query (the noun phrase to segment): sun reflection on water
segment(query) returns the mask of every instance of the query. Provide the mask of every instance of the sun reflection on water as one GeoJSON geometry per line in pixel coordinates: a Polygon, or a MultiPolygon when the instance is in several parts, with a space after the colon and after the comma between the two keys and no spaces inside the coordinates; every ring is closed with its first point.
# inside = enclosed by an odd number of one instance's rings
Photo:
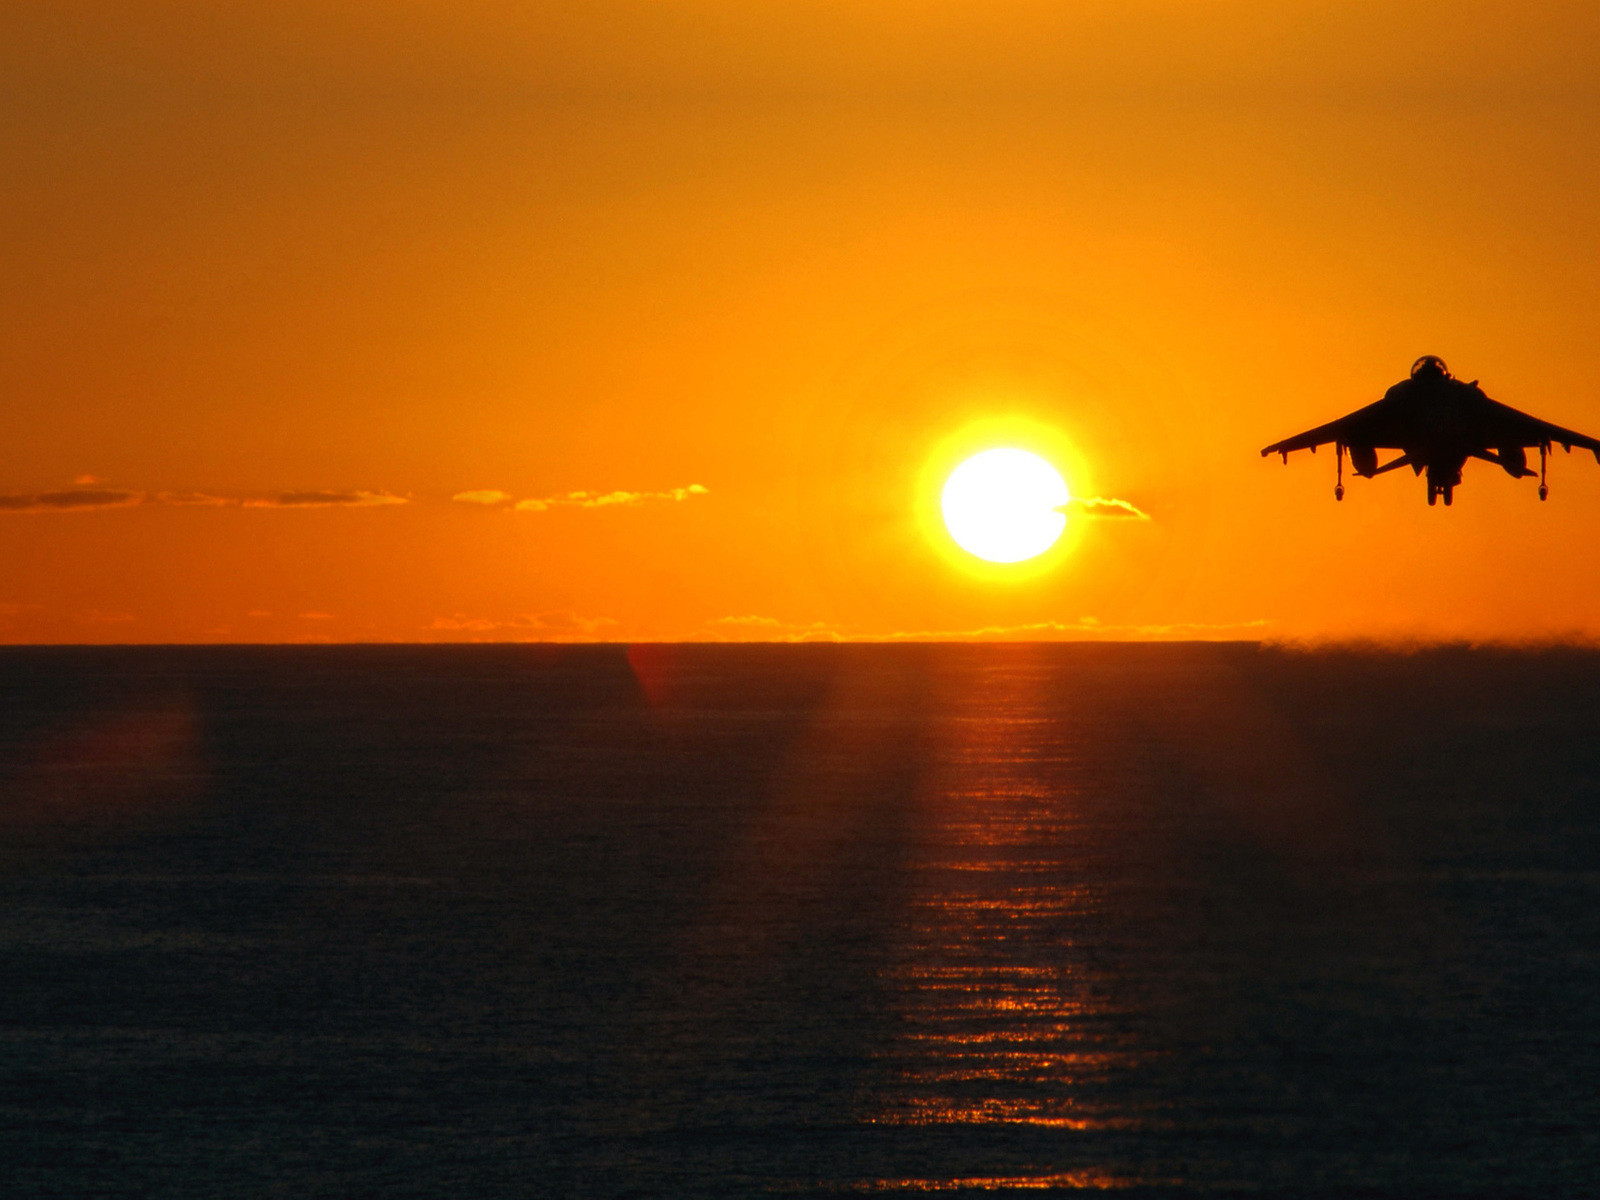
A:
{"type": "MultiPolygon", "coordinates": [[[[1141,1120],[1099,1101],[1111,1076],[1135,1065],[1136,1049],[1115,1033],[1100,971],[1080,946],[1105,901],[1095,881],[1095,827],[1080,816],[1085,773],[1074,768],[1082,753],[1070,721],[1047,717],[1039,677],[1024,670],[944,681],[953,692],[923,804],[924,827],[912,898],[901,924],[902,939],[885,974],[902,1028],[887,1056],[887,1083],[865,1120],[876,1125],[931,1127],[1007,1126],[1083,1133],[1137,1128],[1141,1120]]],[[[942,1178],[880,1178],[852,1185],[863,1192],[1127,1187],[1151,1182],[1099,1167],[1062,1171],[1058,1146],[1054,1161],[1026,1171],[942,1178]]]]}
{"type": "Polygon", "coordinates": [[[869,1180],[857,1183],[852,1190],[863,1192],[909,1191],[914,1192],[1030,1190],[1076,1189],[1083,1190],[1110,1190],[1146,1186],[1148,1181],[1089,1170],[1013,1176],[977,1176],[931,1179],[914,1178],[869,1180]]]}

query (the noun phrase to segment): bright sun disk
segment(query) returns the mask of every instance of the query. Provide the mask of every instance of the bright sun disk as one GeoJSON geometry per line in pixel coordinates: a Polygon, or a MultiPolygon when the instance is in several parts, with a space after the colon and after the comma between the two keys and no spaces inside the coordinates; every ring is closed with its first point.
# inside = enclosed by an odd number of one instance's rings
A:
{"type": "Polygon", "coordinates": [[[1061,474],[1041,456],[1020,449],[998,448],[979,453],[961,463],[950,475],[942,491],[941,506],[945,526],[958,545],[975,556],[994,563],[1013,563],[1032,558],[1046,551],[1058,540],[1067,523],[1063,508],[1071,498],[1061,474]]]}

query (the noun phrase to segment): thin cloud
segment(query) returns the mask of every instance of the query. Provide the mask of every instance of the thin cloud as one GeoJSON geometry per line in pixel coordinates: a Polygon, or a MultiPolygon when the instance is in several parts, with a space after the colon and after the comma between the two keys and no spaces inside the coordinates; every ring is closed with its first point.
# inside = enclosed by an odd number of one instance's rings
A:
{"type": "Polygon", "coordinates": [[[76,489],[63,491],[19,494],[0,494],[0,511],[13,512],[62,512],[137,506],[144,501],[143,493],[108,489],[76,489]]]}
{"type": "Polygon", "coordinates": [[[835,628],[824,622],[800,623],[785,622],[775,618],[755,615],[718,617],[707,623],[716,631],[728,636],[729,640],[780,641],[841,641],[847,638],[835,628]]]}
{"type": "Polygon", "coordinates": [[[618,490],[606,493],[593,493],[585,491],[575,491],[557,496],[524,499],[514,504],[514,510],[520,512],[541,512],[560,507],[599,508],[618,506],[628,506],[657,501],[679,502],[709,493],[709,489],[699,483],[660,491],[636,491],[618,490]]]}
{"type": "Polygon", "coordinates": [[[142,503],[156,506],[175,507],[229,507],[242,503],[236,499],[202,493],[180,493],[162,492],[144,496],[142,503]]]}
{"type": "Polygon", "coordinates": [[[456,502],[483,506],[496,507],[505,505],[515,498],[509,493],[495,489],[483,489],[458,492],[450,498],[456,502]]]}
{"type": "Polygon", "coordinates": [[[1085,617],[1075,622],[1048,621],[1007,626],[987,626],[972,630],[950,631],[900,631],[887,635],[847,639],[881,641],[1094,640],[1143,641],[1235,640],[1262,633],[1270,623],[1267,619],[1222,623],[1188,622],[1138,624],[1104,624],[1092,617],[1085,617]]]}
{"type": "Polygon", "coordinates": [[[454,635],[451,640],[597,641],[607,631],[619,625],[617,620],[606,617],[586,617],[563,609],[536,613],[519,614],[504,618],[476,616],[460,613],[435,618],[427,628],[438,634],[454,635]]]}
{"type": "Polygon", "coordinates": [[[1090,616],[1074,622],[1048,621],[1008,625],[994,625],[962,630],[923,630],[876,633],[848,632],[823,622],[795,623],[762,616],[749,615],[718,618],[706,623],[719,636],[714,640],[794,642],[828,641],[861,643],[908,642],[1059,641],[1111,640],[1118,641],[1160,640],[1169,641],[1208,640],[1236,640],[1261,635],[1270,622],[1265,619],[1223,623],[1185,622],[1158,624],[1107,625],[1090,616]]]}
{"type": "Polygon", "coordinates": [[[1088,498],[1075,498],[1058,507],[1057,511],[1094,518],[1116,518],[1148,521],[1152,518],[1128,501],[1112,498],[1092,497],[1088,498]]]}
{"type": "Polygon", "coordinates": [[[34,493],[0,494],[0,512],[33,513],[81,511],[136,507],[233,507],[256,508],[367,507],[407,504],[408,499],[382,491],[325,491],[289,492],[257,497],[222,496],[196,492],[150,492],[102,488],[81,488],[69,490],[34,493]]]}
{"type": "Polygon", "coordinates": [[[318,491],[285,492],[273,497],[247,499],[242,502],[244,507],[310,508],[319,507],[371,507],[401,505],[409,503],[407,498],[387,492],[377,491],[318,491]]]}

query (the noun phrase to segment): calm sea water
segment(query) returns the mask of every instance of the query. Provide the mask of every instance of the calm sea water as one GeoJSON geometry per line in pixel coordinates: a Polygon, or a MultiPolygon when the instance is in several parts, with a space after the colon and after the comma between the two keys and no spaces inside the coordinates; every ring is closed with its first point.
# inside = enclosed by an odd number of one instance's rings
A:
{"type": "Polygon", "coordinates": [[[1131,1195],[1586,1195],[1600,1190],[1600,655],[1584,652],[1293,653],[1246,646],[1132,646],[36,649],[0,651],[0,1193],[9,1196],[646,1197],[1124,1189],[1131,1195]]]}

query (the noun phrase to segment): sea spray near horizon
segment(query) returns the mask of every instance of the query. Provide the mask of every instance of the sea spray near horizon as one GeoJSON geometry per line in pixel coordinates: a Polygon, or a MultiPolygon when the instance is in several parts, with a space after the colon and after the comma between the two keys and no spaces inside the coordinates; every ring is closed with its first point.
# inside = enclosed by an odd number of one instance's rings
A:
{"type": "Polygon", "coordinates": [[[0,1157],[11,1196],[665,1196],[1123,1188],[1134,1194],[1581,1195],[1600,1170],[1600,654],[1583,650],[1284,651],[1237,645],[33,648],[0,650],[0,1157]]]}

